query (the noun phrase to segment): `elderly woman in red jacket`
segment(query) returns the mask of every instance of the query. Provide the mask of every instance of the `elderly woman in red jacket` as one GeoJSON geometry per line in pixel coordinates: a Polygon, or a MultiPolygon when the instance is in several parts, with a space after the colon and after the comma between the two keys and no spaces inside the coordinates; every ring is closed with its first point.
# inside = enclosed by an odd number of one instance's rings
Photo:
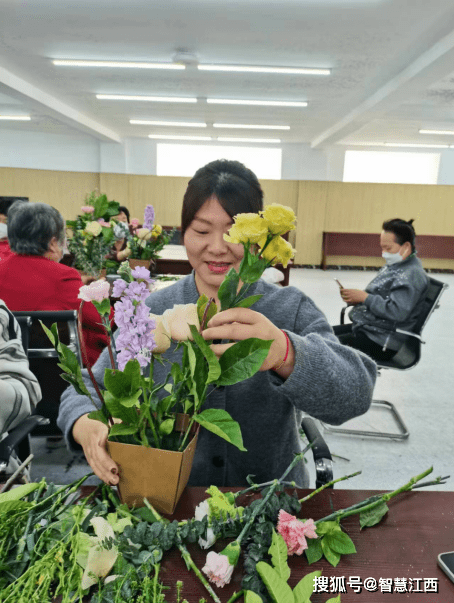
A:
{"type": "MultiPolygon", "coordinates": [[[[79,290],[83,283],[77,270],[59,263],[64,253],[65,239],[65,222],[58,210],[44,203],[19,203],[14,204],[8,211],[8,236],[11,249],[14,253],[8,258],[0,262],[0,297],[12,311],[53,311],[79,309],[80,301],[78,297],[79,290]]],[[[89,303],[83,306],[82,323],[89,363],[93,365],[102,350],[107,344],[107,338],[99,316],[93,304],[89,303]]]]}

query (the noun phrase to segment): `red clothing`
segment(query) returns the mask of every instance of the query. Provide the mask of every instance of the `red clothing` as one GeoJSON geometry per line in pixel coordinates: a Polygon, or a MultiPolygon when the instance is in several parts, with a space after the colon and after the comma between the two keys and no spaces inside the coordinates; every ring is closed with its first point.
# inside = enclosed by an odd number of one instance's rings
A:
{"type": "MultiPolygon", "coordinates": [[[[83,283],[77,270],[41,256],[12,254],[8,259],[0,261],[0,297],[11,311],[53,311],[78,309],[81,301],[78,297],[79,290],[83,283]]],[[[82,322],[84,338],[88,357],[90,364],[94,364],[102,350],[106,347],[108,340],[101,322],[101,318],[92,303],[86,302],[83,307],[82,322]]]]}
{"type": "Polygon", "coordinates": [[[6,259],[13,254],[13,253],[10,248],[8,239],[6,238],[1,240],[0,241],[0,261],[6,259]]]}

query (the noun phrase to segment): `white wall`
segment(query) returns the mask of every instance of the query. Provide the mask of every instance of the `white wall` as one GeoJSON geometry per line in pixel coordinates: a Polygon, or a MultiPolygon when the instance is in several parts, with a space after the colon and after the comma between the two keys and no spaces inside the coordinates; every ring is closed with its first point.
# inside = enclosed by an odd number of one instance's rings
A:
{"type": "Polygon", "coordinates": [[[454,184],[454,149],[441,151],[439,171],[437,184],[441,184],[450,185],[454,184]]]}

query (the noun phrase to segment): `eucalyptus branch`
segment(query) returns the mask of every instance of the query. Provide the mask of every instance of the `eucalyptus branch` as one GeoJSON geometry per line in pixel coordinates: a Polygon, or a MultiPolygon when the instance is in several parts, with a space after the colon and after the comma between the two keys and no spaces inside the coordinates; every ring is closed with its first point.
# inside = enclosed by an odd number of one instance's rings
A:
{"type": "Polygon", "coordinates": [[[323,485],[305,497],[299,500],[299,503],[303,503],[310,499],[320,492],[329,487],[339,482],[347,480],[356,476],[362,473],[361,471],[358,471],[354,473],[331,481],[323,485]]]}
{"type": "Polygon", "coordinates": [[[368,511],[387,501],[401,493],[406,491],[410,491],[414,488],[415,484],[433,471],[433,467],[431,467],[418,475],[412,478],[404,485],[394,491],[380,495],[376,495],[345,509],[344,508],[314,522],[317,524],[322,522],[335,520],[339,521],[344,518],[364,511],[368,511]]]}

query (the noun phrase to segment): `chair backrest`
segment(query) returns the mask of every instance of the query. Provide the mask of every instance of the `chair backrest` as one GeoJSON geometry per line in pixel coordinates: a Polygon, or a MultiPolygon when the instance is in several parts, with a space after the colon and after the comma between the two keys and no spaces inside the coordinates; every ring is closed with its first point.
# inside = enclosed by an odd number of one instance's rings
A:
{"type": "Polygon", "coordinates": [[[57,323],[61,342],[68,346],[77,356],[81,365],[81,354],[77,326],[77,310],[67,311],[27,311],[13,312],[18,321],[28,317],[31,321],[28,354],[30,369],[38,379],[42,392],[42,399],[36,407],[36,413],[50,419],[50,425],[38,427],[33,431],[33,435],[53,435],[61,433],[56,424],[61,395],[68,386],[67,382],[60,377],[62,370],[58,367],[59,359],[56,351],[41,326],[40,320],[49,328],[53,323],[57,323]]]}
{"type": "Polygon", "coordinates": [[[414,332],[420,335],[422,332],[433,312],[438,308],[440,299],[443,293],[448,287],[448,285],[429,276],[429,285],[423,302],[423,306],[413,331],[414,332]]]}
{"type": "MultiPolygon", "coordinates": [[[[379,368],[388,368],[400,370],[407,370],[413,368],[419,361],[421,357],[421,341],[415,337],[408,337],[399,350],[390,360],[386,361],[383,360],[377,361],[379,368]]],[[[423,302],[423,306],[415,326],[412,331],[420,336],[433,312],[439,307],[439,301],[443,293],[448,287],[448,285],[429,276],[429,285],[423,302]]]]}

